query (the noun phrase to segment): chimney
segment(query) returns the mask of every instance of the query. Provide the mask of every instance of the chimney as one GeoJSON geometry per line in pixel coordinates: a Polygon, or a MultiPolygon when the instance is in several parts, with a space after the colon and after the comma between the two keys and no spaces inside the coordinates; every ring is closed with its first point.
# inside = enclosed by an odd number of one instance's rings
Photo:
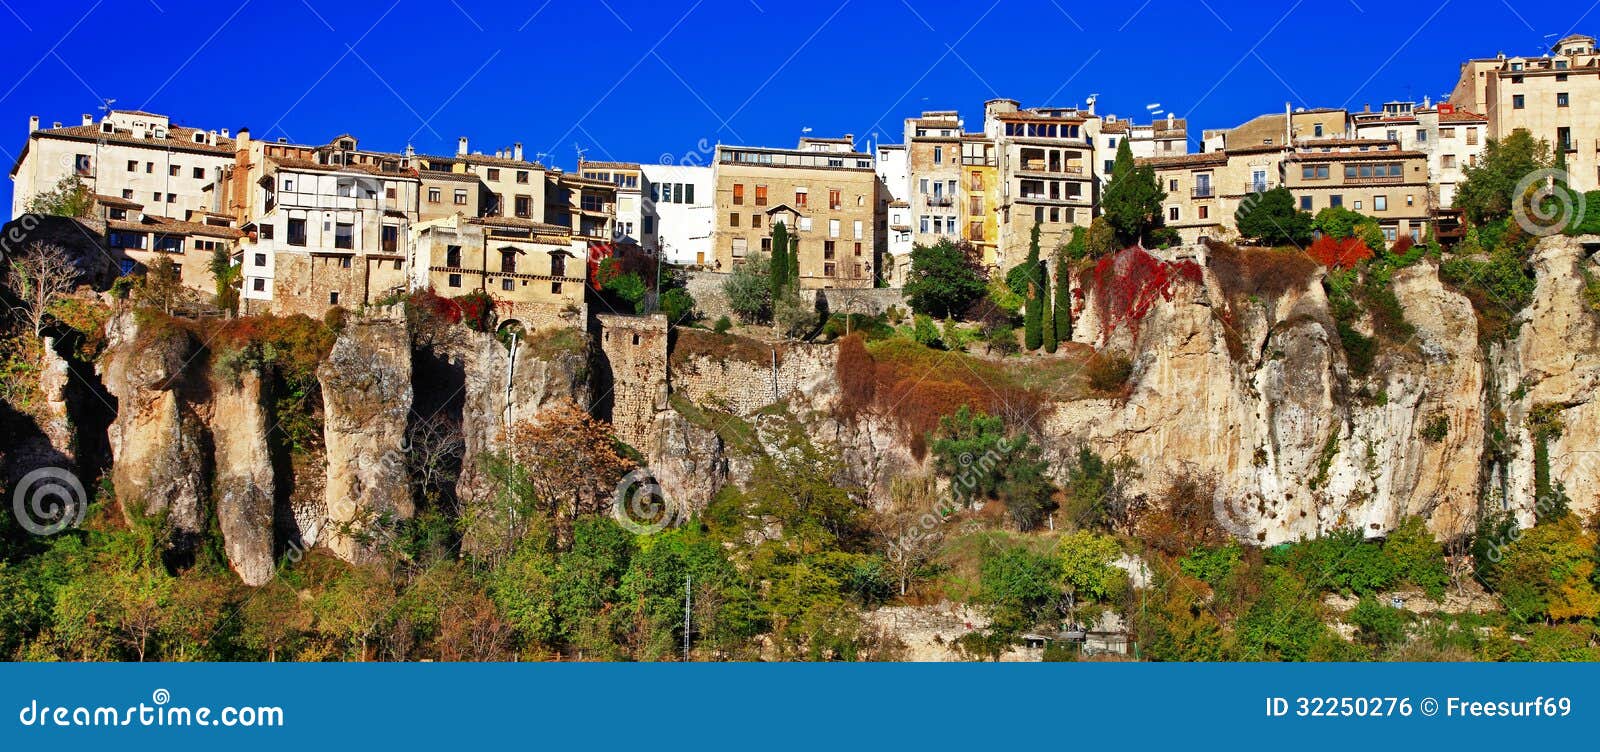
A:
{"type": "Polygon", "coordinates": [[[1431,96],[1425,95],[1422,104],[1424,109],[1428,109],[1431,105],[1431,96]]]}
{"type": "Polygon", "coordinates": [[[240,127],[235,138],[237,148],[242,150],[249,149],[251,136],[248,127],[240,127]]]}
{"type": "Polygon", "coordinates": [[[524,158],[523,144],[519,142],[513,144],[513,159],[521,162],[524,158]]]}
{"type": "Polygon", "coordinates": [[[404,153],[404,157],[409,164],[414,159],[415,155],[414,145],[408,143],[405,148],[404,153]]]}
{"type": "Polygon", "coordinates": [[[220,132],[222,137],[226,138],[230,137],[230,129],[226,128],[222,128],[220,132]]]}
{"type": "Polygon", "coordinates": [[[52,128],[58,129],[62,127],[62,123],[59,121],[53,121],[52,128]]]}
{"type": "Polygon", "coordinates": [[[81,115],[81,124],[84,126],[89,126],[94,124],[93,115],[86,113],[81,115]]]}
{"type": "Polygon", "coordinates": [[[468,141],[467,137],[459,137],[458,140],[457,156],[465,156],[468,152],[468,141]]]}
{"type": "Polygon", "coordinates": [[[1167,115],[1167,124],[1169,131],[1174,125],[1174,114],[1170,112],[1167,115]]]}
{"type": "Polygon", "coordinates": [[[40,120],[38,116],[34,115],[29,117],[29,133],[36,132],[39,128],[40,120]]]}

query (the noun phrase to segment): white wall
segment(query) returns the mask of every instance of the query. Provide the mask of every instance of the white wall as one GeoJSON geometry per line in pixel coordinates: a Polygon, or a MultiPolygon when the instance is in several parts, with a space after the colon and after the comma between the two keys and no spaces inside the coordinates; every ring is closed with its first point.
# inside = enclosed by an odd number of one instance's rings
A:
{"type": "Polygon", "coordinates": [[[661,247],[665,262],[677,265],[711,264],[715,261],[712,246],[712,237],[715,191],[713,168],[708,166],[660,165],[645,164],[641,166],[644,177],[640,231],[641,245],[652,252],[661,247]],[[647,232],[643,225],[645,215],[651,218],[647,232]],[[692,185],[693,200],[689,202],[687,194],[692,185]],[[665,195],[668,187],[672,189],[671,199],[665,195]],[[679,186],[684,197],[679,199],[679,186]]]}

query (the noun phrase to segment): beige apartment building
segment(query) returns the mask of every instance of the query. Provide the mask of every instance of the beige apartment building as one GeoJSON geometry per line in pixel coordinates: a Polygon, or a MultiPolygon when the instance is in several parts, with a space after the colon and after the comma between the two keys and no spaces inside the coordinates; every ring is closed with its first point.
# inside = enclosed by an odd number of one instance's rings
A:
{"type": "Polygon", "coordinates": [[[613,240],[623,244],[644,247],[644,238],[654,233],[654,218],[647,220],[647,207],[643,197],[643,186],[645,182],[641,165],[637,163],[609,161],[580,161],[578,171],[582,178],[612,185],[615,191],[614,229],[613,240]]]}
{"type": "Polygon", "coordinates": [[[1285,164],[1284,183],[1295,196],[1300,209],[1314,214],[1328,207],[1343,207],[1376,218],[1389,244],[1406,235],[1416,242],[1423,239],[1435,208],[1431,199],[1428,155],[1422,152],[1402,149],[1398,142],[1343,138],[1305,141],[1298,144],[1285,164]]]}
{"type": "Polygon", "coordinates": [[[181,219],[193,211],[221,211],[217,187],[223,173],[233,163],[234,144],[227,131],[204,130],[174,125],[166,115],[132,110],[112,110],[96,122],[92,115],[83,114],[79,125],[64,126],[58,122],[41,129],[38,116],[30,117],[28,137],[12,168],[13,192],[12,218],[21,215],[34,195],[52,190],[62,178],[75,174],[91,192],[140,204],[150,215],[181,219]]]}
{"type": "Polygon", "coordinates": [[[985,136],[994,142],[999,190],[996,264],[1002,268],[1012,266],[1025,256],[1035,224],[1041,227],[1041,250],[1046,253],[1070,240],[1073,227],[1087,227],[1092,219],[1098,194],[1095,146],[1102,120],[1091,109],[1065,108],[1021,109],[1017,100],[993,99],[985,103],[985,136]]]}
{"type": "Polygon", "coordinates": [[[417,155],[409,159],[430,181],[422,200],[421,213],[429,219],[460,213],[469,216],[500,216],[539,221],[544,218],[547,183],[544,166],[525,160],[521,142],[489,154],[469,152],[467,138],[460,137],[455,156],[417,155]],[[456,185],[446,185],[453,179],[438,173],[448,173],[455,176],[456,185]],[[476,182],[476,188],[465,184],[469,179],[476,182]],[[465,201],[461,192],[466,190],[465,201]]]}
{"type": "Polygon", "coordinates": [[[914,245],[933,245],[944,239],[954,240],[961,237],[960,208],[961,163],[963,124],[956,111],[927,111],[917,118],[907,118],[904,124],[904,143],[906,147],[911,188],[908,200],[911,206],[912,241],[914,245]]]}
{"type": "Polygon", "coordinates": [[[1209,129],[1203,132],[1204,151],[1215,151],[1262,147],[1283,147],[1301,139],[1321,139],[1347,136],[1348,112],[1341,108],[1303,108],[1292,111],[1286,106],[1285,112],[1262,114],[1236,127],[1225,129],[1209,129]]]}
{"type": "Polygon", "coordinates": [[[411,238],[411,286],[417,288],[430,287],[442,296],[454,297],[478,290],[490,294],[500,305],[500,325],[517,324],[528,330],[554,326],[583,326],[584,288],[587,273],[586,243],[574,240],[565,228],[518,218],[494,217],[455,217],[423,222],[414,227],[411,238]]]}
{"type": "Polygon", "coordinates": [[[1356,138],[1394,142],[1403,150],[1421,152],[1427,155],[1434,207],[1441,209],[1451,209],[1459,184],[1464,180],[1466,168],[1477,163],[1485,151],[1487,143],[1487,118],[1447,103],[1434,106],[1426,98],[1420,106],[1410,101],[1387,101],[1376,113],[1368,106],[1363,112],[1351,114],[1351,128],[1356,138]]]}
{"type": "Polygon", "coordinates": [[[544,223],[565,228],[574,238],[590,243],[610,243],[614,241],[617,193],[617,188],[612,182],[589,179],[557,170],[549,170],[545,176],[545,196],[544,223]]]}
{"type": "Polygon", "coordinates": [[[762,147],[718,146],[716,151],[714,248],[718,270],[729,271],[755,250],[771,253],[770,233],[773,223],[783,221],[797,241],[800,282],[803,288],[862,288],[874,286],[879,181],[873,155],[856,151],[850,134],[841,139],[801,138],[796,149],[762,147]]]}
{"type": "Polygon", "coordinates": [[[1490,139],[1501,139],[1520,129],[1546,141],[1564,156],[1572,187],[1583,192],[1600,188],[1600,61],[1594,37],[1573,33],[1557,42],[1549,54],[1537,57],[1507,57],[1503,54],[1493,58],[1465,61],[1449,102],[1457,108],[1485,115],[1490,139]]]}
{"type": "Polygon", "coordinates": [[[215,281],[210,268],[213,255],[219,249],[233,256],[243,233],[232,227],[230,219],[213,213],[191,212],[189,219],[179,220],[145,213],[143,204],[119,198],[95,194],[92,215],[105,223],[105,250],[118,265],[118,272],[123,275],[144,273],[161,258],[172,261],[184,286],[209,296],[215,293],[215,281]]]}
{"type": "Polygon", "coordinates": [[[1230,166],[1229,154],[1218,151],[1135,160],[1138,165],[1148,165],[1154,168],[1158,182],[1167,195],[1161,207],[1165,225],[1176,231],[1184,243],[1195,243],[1205,238],[1219,239],[1225,235],[1223,227],[1232,227],[1233,223],[1229,207],[1236,210],[1238,200],[1249,193],[1250,183],[1239,176],[1248,161],[1241,156],[1230,166]],[[1221,189],[1223,185],[1234,186],[1230,199],[1225,203],[1221,189]]]}
{"type": "Polygon", "coordinates": [[[977,248],[985,265],[991,267],[998,266],[999,222],[999,207],[1001,191],[997,162],[995,143],[983,134],[963,134],[961,145],[961,177],[962,197],[959,203],[962,237],[977,248]]]}

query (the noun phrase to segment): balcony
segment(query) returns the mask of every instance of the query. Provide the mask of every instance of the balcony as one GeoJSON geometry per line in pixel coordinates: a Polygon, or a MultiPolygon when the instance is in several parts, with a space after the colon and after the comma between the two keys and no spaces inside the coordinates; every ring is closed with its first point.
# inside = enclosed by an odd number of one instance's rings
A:
{"type": "Polygon", "coordinates": [[[1210,185],[1194,187],[1191,191],[1191,198],[1196,199],[1203,199],[1212,198],[1216,195],[1214,190],[1210,185]]]}
{"type": "Polygon", "coordinates": [[[1375,185],[1400,184],[1404,182],[1404,176],[1387,176],[1375,177],[1347,177],[1343,180],[1344,185],[1352,186],[1375,185]]]}
{"type": "Polygon", "coordinates": [[[948,207],[953,205],[953,198],[946,196],[939,196],[935,195],[926,197],[927,206],[948,207]]]}

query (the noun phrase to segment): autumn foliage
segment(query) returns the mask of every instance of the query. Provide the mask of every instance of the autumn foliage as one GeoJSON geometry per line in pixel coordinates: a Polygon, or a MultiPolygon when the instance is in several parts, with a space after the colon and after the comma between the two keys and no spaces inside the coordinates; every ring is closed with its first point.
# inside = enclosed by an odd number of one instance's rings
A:
{"type": "Polygon", "coordinates": [[[1093,269],[1093,297],[1102,320],[1103,331],[1108,335],[1119,325],[1126,324],[1136,337],[1140,323],[1158,300],[1171,300],[1175,284],[1180,279],[1195,283],[1201,282],[1202,272],[1198,264],[1190,260],[1167,262],[1158,259],[1140,247],[1133,246],[1101,259],[1093,269]]]}
{"type": "Polygon", "coordinates": [[[842,408],[851,411],[875,411],[891,417],[910,437],[911,452],[920,459],[926,451],[926,435],[937,428],[940,417],[955,413],[962,406],[1000,417],[1013,425],[1029,423],[1038,413],[1042,398],[1032,390],[1016,385],[1004,370],[993,364],[958,353],[942,353],[902,339],[877,342],[869,351],[859,333],[840,339],[837,371],[843,393],[842,408]]]}
{"type": "Polygon", "coordinates": [[[1331,235],[1324,234],[1315,241],[1306,252],[1324,266],[1329,268],[1350,269],[1365,260],[1372,258],[1374,253],[1360,237],[1353,236],[1342,239],[1334,239],[1331,235]]]}

